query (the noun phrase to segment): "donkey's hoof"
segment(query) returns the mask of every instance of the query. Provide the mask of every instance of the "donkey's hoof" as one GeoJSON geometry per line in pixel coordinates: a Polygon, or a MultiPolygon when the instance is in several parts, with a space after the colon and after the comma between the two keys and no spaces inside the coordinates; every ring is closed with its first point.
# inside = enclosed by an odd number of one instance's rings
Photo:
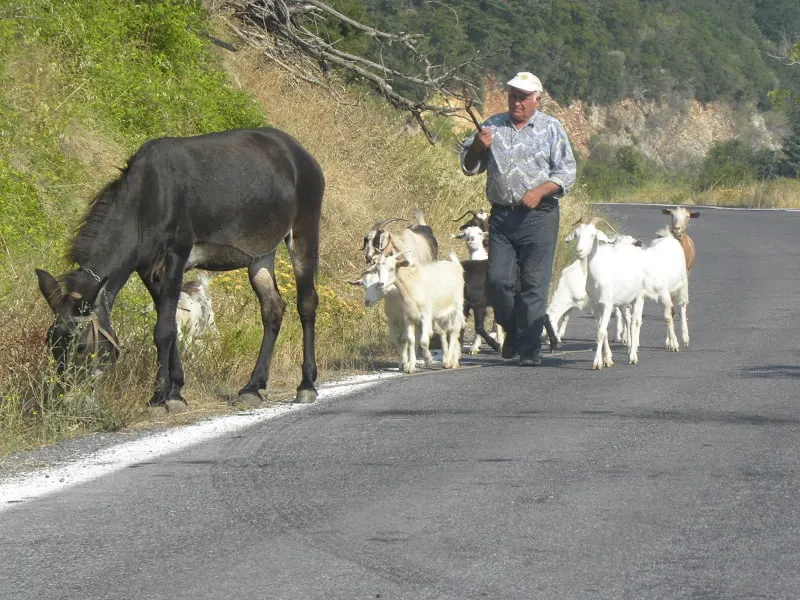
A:
{"type": "Polygon", "coordinates": [[[163,417],[167,415],[168,410],[165,404],[150,404],[148,407],[148,413],[150,417],[154,418],[158,418],[163,417]]]}
{"type": "Polygon", "coordinates": [[[261,395],[257,392],[241,391],[238,396],[238,403],[248,409],[259,408],[263,403],[263,399],[261,395]]]}
{"type": "Polygon", "coordinates": [[[167,412],[171,414],[175,414],[184,412],[188,411],[188,405],[185,399],[181,398],[170,398],[166,403],[166,408],[167,412]]]}
{"type": "Polygon", "coordinates": [[[317,397],[317,390],[313,389],[308,389],[298,390],[294,403],[307,404],[314,403],[317,397]]]}

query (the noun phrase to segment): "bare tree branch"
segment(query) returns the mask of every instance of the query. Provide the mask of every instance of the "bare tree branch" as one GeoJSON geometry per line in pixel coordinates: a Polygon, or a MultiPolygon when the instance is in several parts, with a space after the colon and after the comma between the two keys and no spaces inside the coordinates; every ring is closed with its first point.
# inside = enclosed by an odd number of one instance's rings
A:
{"type": "Polygon", "coordinates": [[[411,112],[432,144],[434,140],[423,119],[425,113],[453,116],[458,109],[442,98],[467,103],[477,97],[479,87],[463,74],[478,63],[478,53],[455,65],[433,64],[423,49],[426,38],[422,34],[410,32],[385,32],[359,22],[339,12],[321,0],[229,0],[240,23],[227,22],[230,27],[245,43],[258,48],[263,55],[299,78],[317,84],[324,84],[310,74],[320,69],[327,78],[329,67],[333,66],[353,74],[367,82],[395,107],[411,112]],[[373,44],[377,44],[373,58],[346,52],[313,31],[314,27],[332,21],[342,23],[366,36],[373,44]],[[411,64],[420,66],[417,72],[408,72],[385,62],[383,52],[385,46],[399,47],[411,64]],[[405,88],[419,90],[420,97],[413,97],[396,89],[397,82],[404,82],[405,88]],[[430,98],[437,98],[437,103],[431,102],[430,98]]]}
{"type": "Polygon", "coordinates": [[[783,32],[781,36],[781,40],[776,54],[767,54],[772,58],[780,61],[786,65],[791,66],[800,65],[800,41],[796,41],[797,37],[783,32]]]}

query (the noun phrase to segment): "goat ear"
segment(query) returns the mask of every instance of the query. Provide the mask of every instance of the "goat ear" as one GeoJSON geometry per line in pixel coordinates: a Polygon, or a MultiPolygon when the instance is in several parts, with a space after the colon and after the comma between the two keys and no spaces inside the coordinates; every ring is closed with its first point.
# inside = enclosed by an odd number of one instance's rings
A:
{"type": "Polygon", "coordinates": [[[690,213],[690,218],[697,218],[700,216],[700,212],[699,211],[695,211],[690,213]]]}
{"type": "Polygon", "coordinates": [[[575,238],[576,234],[575,230],[573,230],[566,236],[565,236],[564,240],[565,242],[569,242],[573,240],[575,238]]]}
{"type": "Polygon", "coordinates": [[[351,285],[356,286],[365,287],[363,279],[359,279],[357,280],[348,280],[347,283],[351,285]]]}
{"type": "Polygon", "coordinates": [[[39,288],[46,300],[52,311],[57,314],[64,297],[61,287],[57,280],[47,271],[40,269],[35,269],[38,281],[39,288]]]}
{"type": "Polygon", "coordinates": [[[462,239],[466,236],[465,235],[462,230],[462,232],[458,234],[451,234],[453,239],[462,239]]]}
{"type": "Polygon", "coordinates": [[[612,242],[611,241],[607,235],[602,231],[601,230],[597,230],[597,232],[596,236],[598,240],[608,243],[612,242]]]}
{"type": "Polygon", "coordinates": [[[661,212],[666,215],[670,215],[672,214],[672,210],[668,208],[663,208],[661,212]]]}

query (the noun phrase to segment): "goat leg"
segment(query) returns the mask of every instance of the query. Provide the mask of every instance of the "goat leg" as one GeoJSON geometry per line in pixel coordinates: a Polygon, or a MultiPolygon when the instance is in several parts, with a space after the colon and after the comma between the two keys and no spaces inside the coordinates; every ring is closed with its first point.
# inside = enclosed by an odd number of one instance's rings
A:
{"type": "Polygon", "coordinates": [[[551,354],[557,349],[558,345],[558,338],[555,332],[552,324],[548,315],[544,316],[544,327],[547,333],[549,339],[550,349],[551,354]]]}

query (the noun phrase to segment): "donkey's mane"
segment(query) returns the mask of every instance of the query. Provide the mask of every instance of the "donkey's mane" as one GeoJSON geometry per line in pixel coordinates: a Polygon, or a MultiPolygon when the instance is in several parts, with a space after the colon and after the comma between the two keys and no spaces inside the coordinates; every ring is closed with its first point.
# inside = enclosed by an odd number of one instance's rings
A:
{"type": "Polygon", "coordinates": [[[110,182],[99,191],[91,201],[84,217],[77,229],[69,248],[67,256],[68,261],[72,263],[83,264],[90,259],[92,243],[98,235],[102,235],[107,225],[107,218],[114,209],[123,177],[127,170],[127,165],[118,178],[110,182]]]}

